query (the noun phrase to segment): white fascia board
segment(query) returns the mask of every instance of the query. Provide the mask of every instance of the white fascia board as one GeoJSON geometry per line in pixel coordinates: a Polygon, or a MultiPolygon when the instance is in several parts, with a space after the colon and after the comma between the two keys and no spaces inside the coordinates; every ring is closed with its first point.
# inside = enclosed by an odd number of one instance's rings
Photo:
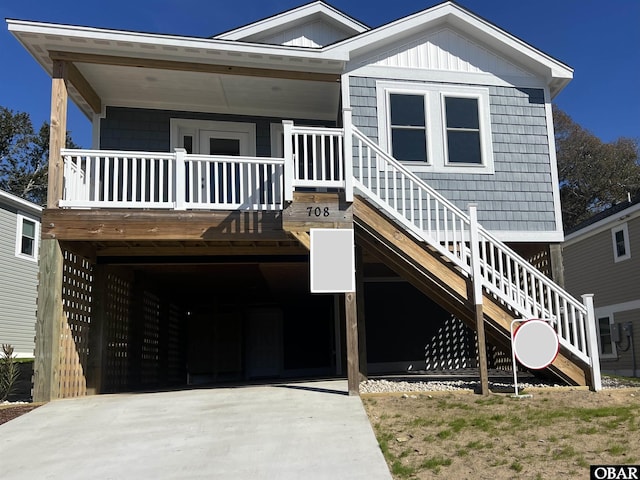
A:
{"type": "Polygon", "coordinates": [[[9,193],[2,190],[0,190],[0,199],[5,201],[7,203],[19,208],[25,209],[39,217],[42,212],[43,208],[40,206],[9,193]]]}
{"type": "Polygon", "coordinates": [[[320,1],[317,1],[267,18],[214,36],[211,38],[225,40],[240,40],[273,30],[277,30],[296,23],[311,18],[316,15],[321,14],[325,15],[339,25],[353,31],[359,34],[370,29],[367,26],[346,15],[333,7],[320,1]]]}
{"type": "Polygon", "coordinates": [[[568,81],[573,78],[573,69],[505,31],[450,2],[447,2],[390,23],[327,47],[324,49],[348,52],[351,59],[373,49],[380,48],[379,44],[392,42],[397,38],[404,38],[417,31],[442,24],[448,24],[472,35],[498,51],[518,60],[525,66],[536,72],[543,73],[549,82],[552,78],[559,78],[568,81]]]}
{"type": "Polygon", "coordinates": [[[241,53],[323,60],[344,61],[348,60],[348,54],[340,51],[327,51],[323,49],[312,49],[303,47],[271,45],[245,42],[237,42],[207,38],[189,37],[163,34],[145,33],[78,26],[72,26],[19,20],[7,19],[8,29],[25,45],[25,40],[19,38],[21,33],[88,39],[171,47],[220,50],[233,53],[241,53]]]}
{"type": "Polygon", "coordinates": [[[566,236],[564,246],[567,246],[573,244],[610,229],[618,225],[640,217],[640,202],[627,208],[609,216],[599,221],[585,227],[566,236]]]}

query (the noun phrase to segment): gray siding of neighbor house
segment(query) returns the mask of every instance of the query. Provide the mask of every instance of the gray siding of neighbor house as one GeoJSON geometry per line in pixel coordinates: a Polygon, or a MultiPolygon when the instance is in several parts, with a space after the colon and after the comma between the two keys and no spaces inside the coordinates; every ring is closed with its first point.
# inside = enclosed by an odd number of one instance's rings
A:
{"type": "Polygon", "coordinates": [[[32,356],[34,352],[38,264],[34,261],[15,256],[17,228],[17,209],[0,201],[0,344],[9,342],[14,348],[16,353],[32,356]]]}
{"type": "MultiPolygon", "coordinates": [[[[170,122],[172,118],[201,120],[254,123],[256,127],[256,154],[260,157],[271,157],[270,127],[271,123],[281,123],[283,119],[279,118],[246,116],[163,110],[140,109],[121,107],[108,107],[106,117],[100,121],[100,149],[106,149],[159,152],[170,152],[171,133],[170,122]]],[[[331,126],[331,123],[312,120],[288,119],[300,124],[331,126]]]]}
{"type": "MultiPolygon", "coordinates": [[[[478,218],[483,225],[490,230],[534,232],[539,231],[556,231],[556,225],[544,96],[542,89],[489,86],[491,126],[495,174],[416,172],[418,176],[464,211],[469,202],[478,202],[478,218]]],[[[350,77],[350,95],[354,125],[372,139],[378,141],[376,78],[350,77]]]]}
{"type": "Polygon", "coordinates": [[[640,217],[627,222],[628,228],[631,258],[618,262],[614,262],[613,242],[610,228],[575,243],[563,247],[563,261],[565,273],[565,284],[568,291],[575,295],[594,293],[594,303],[596,308],[640,299],[640,217]]]}
{"type": "MultiPolygon", "coordinates": [[[[640,301],[640,218],[636,217],[627,222],[631,258],[617,262],[614,262],[613,241],[610,227],[583,240],[563,246],[563,259],[565,282],[565,288],[571,293],[578,296],[585,293],[594,293],[594,303],[598,317],[598,309],[628,302],[640,301]]],[[[618,359],[601,358],[601,368],[606,372],[629,375],[632,369],[632,356],[625,336],[617,349],[618,359]]],[[[633,335],[636,351],[640,350],[640,308],[613,312],[613,322],[617,324],[633,322],[633,335]]],[[[640,372],[640,358],[636,363],[636,369],[640,372]]],[[[616,228],[622,223],[615,223],[616,228]]]]}

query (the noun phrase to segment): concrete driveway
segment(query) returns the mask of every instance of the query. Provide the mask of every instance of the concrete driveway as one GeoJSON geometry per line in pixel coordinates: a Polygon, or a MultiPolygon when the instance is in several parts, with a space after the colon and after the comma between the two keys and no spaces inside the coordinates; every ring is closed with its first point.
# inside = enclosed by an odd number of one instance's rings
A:
{"type": "Polygon", "coordinates": [[[387,480],[391,477],[359,398],[346,396],[346,381],[319,382],[152,393],[106,395],[54,401],[0,427],[0,474],[3,479],[251,479],[322,479],[339,480],[346,479],[387,480]]]}

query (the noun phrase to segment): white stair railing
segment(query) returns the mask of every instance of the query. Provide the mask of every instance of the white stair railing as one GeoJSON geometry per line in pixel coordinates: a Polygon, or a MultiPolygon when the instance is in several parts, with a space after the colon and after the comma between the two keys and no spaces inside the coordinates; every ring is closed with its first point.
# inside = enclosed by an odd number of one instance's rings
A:
{"type": "MultiPolygon", "coordinates": [[[[469,216],[454,205],[384,151],[375,142],[353,127],[353,155],[354,187],[361,192],[415,235],[451,261],[466,275],[471,275],[470,256],[468,245],[470,220],[469,216]]],[[[597,352],[594,340],[590,340],[587,308],[485,229],[478,225],[481,275],[483,288],[524,319],[541,318],[549,320],[557,332],[561,344],[582,361],[590,364],[592,355],[597,360],[597,352]]]]}

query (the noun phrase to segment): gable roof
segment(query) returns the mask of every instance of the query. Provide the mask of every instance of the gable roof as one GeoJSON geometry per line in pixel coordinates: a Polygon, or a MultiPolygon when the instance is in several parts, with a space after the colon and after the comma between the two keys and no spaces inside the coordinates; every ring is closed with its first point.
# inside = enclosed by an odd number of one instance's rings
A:
{"type": "Polygon", "coordinates": [[[640,216],[640,194],[636,197],[613,206],[601,212],[582,222],[569,230],[565,237],[565,245],[584,239],[629,220],[640,216]]]}
{"type": "Polygon", "coordinates": [[[332,6],[322,1],[316,1],[291,9],[281,13],[211,37],[219,40],[250,41],[260,42],[277,34],[303,25],[311,21],[317,21],[329,28],[342,32],[342,37],[328,43],[330,43],[367,31],[369,27],[332,6]]]}

